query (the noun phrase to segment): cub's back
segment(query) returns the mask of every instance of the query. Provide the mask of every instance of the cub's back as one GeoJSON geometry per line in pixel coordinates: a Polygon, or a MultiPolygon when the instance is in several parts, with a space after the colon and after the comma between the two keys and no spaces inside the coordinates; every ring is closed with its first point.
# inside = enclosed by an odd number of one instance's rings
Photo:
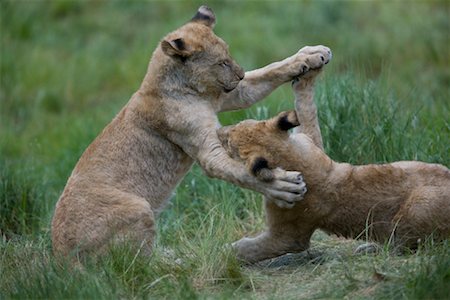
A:
{"type": "Polygon", "coordinates": [[[428,163],[416,161],[400,161],[390,164],[393,166],[399,168],[403,170],[407,176],[414,180],[417,185],[435,186],[439,186],[446,187],[450,188],[450,170],[446,167],[442,165],[438,164],[428,163]]]}

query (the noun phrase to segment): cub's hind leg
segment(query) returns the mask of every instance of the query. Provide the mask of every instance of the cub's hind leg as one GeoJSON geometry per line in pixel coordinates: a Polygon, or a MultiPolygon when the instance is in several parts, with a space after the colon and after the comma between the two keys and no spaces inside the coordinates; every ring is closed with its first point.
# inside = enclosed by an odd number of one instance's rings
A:
{"type": "Polygon", "coordinates": [[[155,216],[148,202],[141,198],[136,197],[132,199],[131,198],[127,200],[127,206],[116,210],[116,215],[119,219],[114,221],[111,227],[113,228],[111,244],[121,246],[132,247],[132,250],[140,253],[146,256],[150,256],[152,252],[152,247],[156,232],[155,225],[155,216]]]}
{"type": "Polygon", "coordinates": [[[425,186],[415,189],[411,194],[408,200],[403,204],[393,221],[395,225],[395,239],[394,241],[396,246],[404,247],[414,249],[422,242],[431,236],[437,241],[450,238],[450,224],[449,220],[450,210],[450,186],[425,186]]]}
{"type": "Polygon", "coordinates": [[[150,255],[155,233],[155,223],[153,211],[146,200],[136,195],[108,188],[96,190],[95,195],[90,195],[89,199],[96,199],[95,203],[79,203],[70,209],[62,204],[61,210],[55,214],[52,231],[55,254],[59,255],[76,257],[82,261],[87,254],[95,256],[102,254],[113,244],[122,243],[130,245],[144,254],[150,255]]]}

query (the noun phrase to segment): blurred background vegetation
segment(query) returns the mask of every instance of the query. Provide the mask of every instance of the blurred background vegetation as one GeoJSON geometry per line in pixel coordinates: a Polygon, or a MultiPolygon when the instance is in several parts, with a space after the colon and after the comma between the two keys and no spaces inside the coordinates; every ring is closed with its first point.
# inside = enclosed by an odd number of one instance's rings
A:
{"type": "MultiPolygon", "coordinates": [[[[331,47],[334,57],[316,88],[322,131],[327,151],[335,160],[362,163],[417,159],[450,165],[450,6],[448,1],[152,1],[0,0],[1,33],[0,65],[0,231],[3,236],[2,249],[16,249],[12,241],[25,242],[38,240],[37,251],[49,251],[49,226],[54,206],[72,169],[82,152],[127,101],[143,80],[151,53],[163,36],[189,20],[201,4],[208,4],[215,12],[218,20],[215,32],[229,43],[232,55],[247,71],[287,57],[306,45],[322,44],[331,47]]],[[[211,228],[207,226],[199,231],[203,216],[218,209],[220,213],[212,215],[235,223],[220,242],[228,242],[264,223],[258,195],[206,178],[196,166],[181,184],[171,206],[162,216],[160,223],[160,244],[177,246],[180,240],[179,231],[188,236],[202,233],[211,237],[211,228]]],[[[226,125],[246,118],[265,118],[292,107],[290,86],[286,85],[259,104],[247,110],[221,114],[221,121],[226,125]]],[[[9,272],[11,280],[17,276],[12,265],[2,270],[9,272]]],[[[12,253],[8,260],[20,263],[20,257],[12,253]]]]}

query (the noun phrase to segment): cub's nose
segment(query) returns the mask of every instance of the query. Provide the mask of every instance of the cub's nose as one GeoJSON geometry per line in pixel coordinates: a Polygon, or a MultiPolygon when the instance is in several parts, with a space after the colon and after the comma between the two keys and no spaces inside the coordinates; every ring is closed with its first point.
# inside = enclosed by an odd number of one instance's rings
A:
{"type": "Polygon", "coordinates": [[[239,79],[240,80],[244,79],[245,75],[245,73],[243,69],[241,68],[240,68],[237,73],[237,75],[239,79]]]}

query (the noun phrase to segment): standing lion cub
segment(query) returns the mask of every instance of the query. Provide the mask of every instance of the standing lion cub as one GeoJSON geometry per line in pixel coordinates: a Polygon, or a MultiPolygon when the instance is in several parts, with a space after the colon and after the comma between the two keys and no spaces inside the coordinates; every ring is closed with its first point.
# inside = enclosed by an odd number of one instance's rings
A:
{"type": "Polygon", "coordinates": [[[283,205],[291,209],[282,208],[273,201],[266,200],[267,230],[254,238],[243,238],[233,244],[239,258],[248,262],[255,262],[288,253],[300,252],[309,248],[310,238],[316,229],[350,238],[366,237],[377,242],[385,242],[391,240],[396,246],[416,247],[418,240],[423,240],[432,233],[436,241],[450,237],[450,171],[445,166],[414,161],[405,161],[388,164],[355,166],[333,161],[324,153],[315,105],[313,99],[313,84],[317,71],[311,71],[294,84],[296,112],[285,112],[267,121],[246,120],[234,126],[222,127],[218,132],[221,141],[231,156],[244,162],[251,173],[262,180],[271,181],[274,177],[273,168],[280,167],[286,170],[301,171],[309,188],[302,202],[283,205]],[[299,132],[289,136],[288,129],[299,125],[299,132]]]}
{"type": "Polygon", "coordinates": [[[155,218],[179,182],[196,161],[209,176],[219,178],[259,192],[278,201],[291,203],[301,200],[306,190],[301,175],[297,171],[287,172],[280,169],[274,170],[274,181],[262,182],[249,174],[243,164],[231,159],[221,145],[215,130],[220,126],[217,116],[217,112],[248,107],[263,98],[280,85],[312,69],[320,67],[329,61],[331,53],[328,48],[321,46],[303,48],[296,54],[284,60],[244,74],[242,69],[230,56],[227,44],[213,33],[215,16],[209,8],[201,6],[192,20],[164,38],[153,53],[146,75],[139,89],[121,111],[85,151],[75,167],[57,204],[52,223],[52,243],[55,254],[65,256],[73,254],[77,257],[98,253],[114,241],[126,241],[141,248],[144,253],[150,253],[155,233],[155,218]]]}

